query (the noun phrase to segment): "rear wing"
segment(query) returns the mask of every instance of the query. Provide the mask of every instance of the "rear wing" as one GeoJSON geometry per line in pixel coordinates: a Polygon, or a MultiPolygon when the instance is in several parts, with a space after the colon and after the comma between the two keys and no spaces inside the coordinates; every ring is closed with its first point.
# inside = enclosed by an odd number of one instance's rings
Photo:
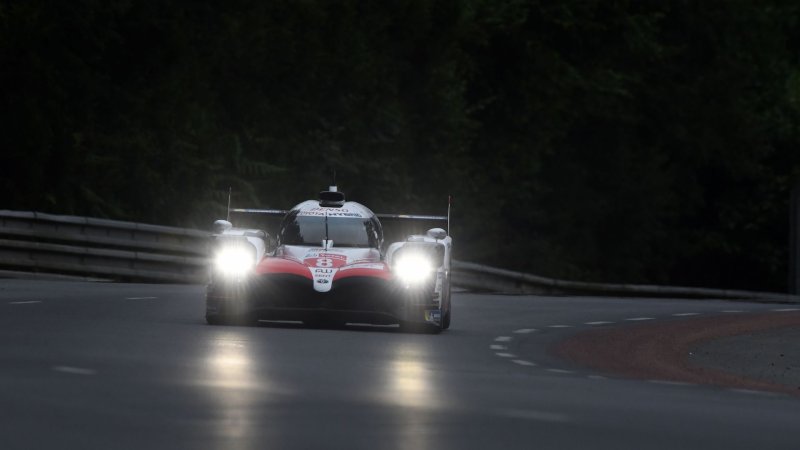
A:
{"type": "Polygon", "coordinates": [[[231,208],[228,212],[239,213],[244,213],[263,214],[271,216],[285,216],[289,212],[288,210],[268,209],[259,209],[237,208],[231,208]]]}
{"type": "Polygon", "coordinates": [[[375,214],[380,219],[406,219],[411,220],[432,221],[436,221],[449,222],[448,216],[422,215],[391,214],[375,214]]]}
{"type": "MultiPolygon", "coordinates": [[[[449,214],[445,216],[431,215],[389,214],[377,213],[375,216],[382,220],[408,220],[419,221],[442,222],[449,228],[449,214]]],[[[231,208],[229,213],[234,213],[257,214],[274,217],[283,217],[289,212],[288,210],[270,209],[231,208]]]]}
{"type": "MultiPolygon", "coordinates": [[[[448,196],[447,216],[427,215],[391,214],[375,214],[379,219],[386,220],[403,220],[444,222],[446,225],[446,230],[449,236],[452,197],[448,196]]],[[[231,191],[229,187],[228,203],[227,208],[228,211],[227,220],[230,221],[230,213],[258,214],[270,217],[283,217],[289,212],[288,210],[272,209],[231,208],[231,191]]],[[[331,186],[329,191],[324,191],[320,193],[320,203],[324,207],[323,203],[327,197],[333,194],[337,194],[343,204],[344,200],[344,194],[339,192],[336,186],[331,186]]]]}
{"type": "MultiPolygon", "coordinates": [[[[437,221],[449,222],[449,216],[425,215],[392,214],[379,213],[375,215],[380,219],[405,219],[414,220],[437,221]]],[[[229,212],[238,213],[243,213],[262,214],[272,216],[284,216],[289,212],[288,210],[270,209],[260,209],[238,208],[231,208],[229,212]]]]}
{"type": "MultiPolygon", "coordinates": [[[[385,242],[405,241],[407,236],[425,233],[432,223],[441,223],[449,236],[450,224],[451,198],[448,196],[448,204],[447,215],[388,214],[380,213],[375,215],[384,224],[384,234],[385,242]]],[[[228,218],[231,213],[243,215],[242,220],[244,226],[268,230],[277,230],[280,221],[290,210],[274,209],[229,208],[228,218]]]]}
{"type": "Polygon", "coordinates": [[[429,215],[418,215],[396,214],[375,214],[379,219],[384,220],[416,221],[425,222],[440,222],[444,224],[448,236],[450,233],[450,221],[451,211],[452,197],[448,196],[447,216],[429,215]]]}
{"type": "Polygon", "coordinates": [[[386,245],[395,242],[406,241],[409,236],[416,235],[425,235],[428,230],[435,227],[447,228],[447,216],[427,215],[393,214],[375,214],[383,225],[384,241],[386,245]]]}

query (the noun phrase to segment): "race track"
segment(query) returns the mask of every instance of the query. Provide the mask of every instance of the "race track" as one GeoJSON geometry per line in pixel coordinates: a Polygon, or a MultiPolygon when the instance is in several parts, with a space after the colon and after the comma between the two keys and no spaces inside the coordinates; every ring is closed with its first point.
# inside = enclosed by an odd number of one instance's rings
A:
{"type": "Polygon", "coordinates": [[[800,444],[800,398],[795,396],[608,376],[559,359],[548,351],[561,340],[587,329],[653,321],[689,320],[690,314],[706,316],[781,309],[780,305],[659,299],[557,298],[455,293],[453,327],[439,336],[398,333],[395,328],[356,326],[335,330],[320,330],[289,324],[237,327],[207,326],[203,319],[203,287],[0,280],[0,449],[328,449],[797,449],[800,444]]]}

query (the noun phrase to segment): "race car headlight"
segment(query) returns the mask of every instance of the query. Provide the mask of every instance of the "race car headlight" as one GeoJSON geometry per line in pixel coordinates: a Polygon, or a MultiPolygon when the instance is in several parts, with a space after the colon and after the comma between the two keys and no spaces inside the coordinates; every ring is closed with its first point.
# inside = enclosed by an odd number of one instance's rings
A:
{"type": "Polygon", "coordinates": [[[242,276],[249,272],[255,263],[252,253],[243,248],[227,248],[219,252],[215,259],[215,266],[217,270],[227,276],[242,276]]]}
{"type": "Polygon", "coordinates": [[[423,255],[415,254],[410,254],[400,257],[395,265],[394,270],[397,277],[402,281],[409,284],[414,284],[421,283],[427,280],[431,277],[434,268],[431,260],[423,255]]]}

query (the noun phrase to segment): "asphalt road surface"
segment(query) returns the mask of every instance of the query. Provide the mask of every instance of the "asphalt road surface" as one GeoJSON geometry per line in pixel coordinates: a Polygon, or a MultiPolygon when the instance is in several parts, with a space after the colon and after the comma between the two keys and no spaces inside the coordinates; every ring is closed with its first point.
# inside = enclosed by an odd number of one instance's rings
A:
{"type": "Polygon", "coordinates": [[[788,395],[620,378],[594,372],[549,355],[554,343],[585,329],[648,321],[683,320],[690,315],[733,314],[725,311],[769,311],[777,305],[707,301],[507,296],[455,293],[452,329],[439,335],[404,334],[391,327],[350,326],[335,330],[310,329],[288,323],[250,327],[207,326],[203,319],[202,287],[0,280],[0,449],[282,449],[287,448],[478,449],[800,449],[800,398],[788,395]]]}

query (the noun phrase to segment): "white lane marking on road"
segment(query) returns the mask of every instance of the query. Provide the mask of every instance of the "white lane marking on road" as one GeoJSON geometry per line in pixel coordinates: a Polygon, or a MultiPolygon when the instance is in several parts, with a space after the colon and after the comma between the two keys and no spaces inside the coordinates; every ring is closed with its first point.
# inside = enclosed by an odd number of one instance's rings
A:
{"type": "Polygon", "coordinates": [[[526,366],[536,366],[537,364],[533,362],[525,360],[515,359],[511,361],[519,365],[526,366]]]}
{"type": "Polygon", "coordinates": [[[522,328],[524,329],[520,329],[513,331],[513,332],[517,334],[528,334],[537,331],[536,329],[528,328],[522,328]]]}
{"type": "Polygon", "coordinates": [[[127,297],[124,299],[129,300],[136,300],[153,299],[157,299],[158,297],[151,296],[147,296],[145,297],[127,297]]]}
{"type": "Polygon", "coordinates": [[[515,355],[510,353],[498,352],[494,355],[505,358],[513,358],[517,356],[515,355]]]}
{"type": "Polygon", "coordinates": [[[571,325],[567,325],[557,324],[555,325],[549,325],[548,328],[570,328],[573,326],[571,325]]]}
{"type": "Polygon", "coordinates": [[[507,409],[505,410],[501,410],[495,411],[495,414],[508,418],[530,420],[553,422],[569,422],[570,418],[564,414],[541,411],[533,410],[527,410],[507,409]]]}
{"type": "Polygon", "coordinates": [[[687,312],[685,313],[677,313],[671,315],[678,317],[700,315],[702,313],[692,312],[687,312]]]}
{"type": "Polygon", "coordinates": [[[561,374],[572,374],[576,372],[568,370],[553,368],[547,368],[549,369],[545,369],[549,372],[561,374]]]}
{"type": "Polygon", "coordinates": [[[777,394],[771,392],[754,390],[737,388],[731,388],[733,389],[729,389],[729,391],[743,394],[754,395],[772,396],[776,396],[777,394]]]}
{"type": "Polygon", "coordinates": [[[739,310],[723,310],[720,312],[725,313],[742,313],[745,311],[739,310]]]}
{"type": "Polygon", "coordinates": [[[7,303],[11,305],[28,304],[32,304],[41,303],[41,301],[14,301],[7,303]]]}
{"type": "Polygon", "coordinates": [[[650,317],[637,317],[633,318],[629,318],[625,319],[627,321],[639,321],[654,320],[654,318],[650,317]]]}
{"type": "Polygon", "coordinates": [[[490,349],[493,350],[506,350],[507,348],[507,346],[494,344],[492,345],[490,345],[490,349]]]}
{"type": "Polygon", "coordinates": [[[677,386],[696,386],[695,384],[686,382],[675,381],[667,380],[652,379],[650,380],[646,380],[650,383],[662,385],[677,386]]]}
{"type": "Polygon", "coordinates": [[[615,322],[607,321],[595,321],[591,322],[587,322],[584,324],[589,325],[599,325],[612,324],[615,322]]]}
{"type": "Polygon", "coordinates": [[[98,372],[92,369],[67,366],[55,366],[51,369],[58,372],[79,375],[94,375],[98,372]]]}
{"type": "Polygon", "coordinates": [[[776,312],[783,312],[800,311],[800,308],[781,308],[779,309],[772,309],[769,311],[776,312]]]}
{"type": "Polygon", "coordinates": [[[587,378],[595,380],[607,380],[608,378],[604,376],[598,375],[588,375],[587,378]]]}
{"type": "Polygon", "coordinates": [[[512,338],[508,336],[499,336],[494,339],[497,342],[507,342],[511,340],[512,338]]]}

